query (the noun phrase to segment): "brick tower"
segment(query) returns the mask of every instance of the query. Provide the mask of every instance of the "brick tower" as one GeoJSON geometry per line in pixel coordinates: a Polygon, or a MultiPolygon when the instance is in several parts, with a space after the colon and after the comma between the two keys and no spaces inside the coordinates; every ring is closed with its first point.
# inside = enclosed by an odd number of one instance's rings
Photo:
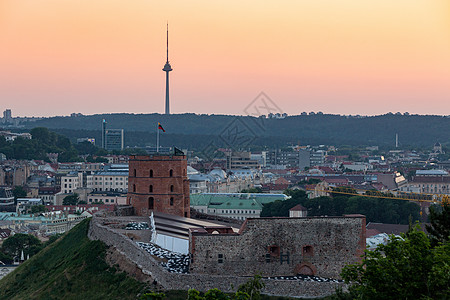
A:
{"type": "Polygon", "coordinates": [[[150,215],[152,211],[159,212],[186,217],[190,217],[189,181],[187,175],[187,162],[185,154],[168,155],[159,153],[154,153],[156,154],[143,156],[132,155],[129,159],[129,173],[127,203],[133,206],[136,214],[142,216],[150,215]]]}

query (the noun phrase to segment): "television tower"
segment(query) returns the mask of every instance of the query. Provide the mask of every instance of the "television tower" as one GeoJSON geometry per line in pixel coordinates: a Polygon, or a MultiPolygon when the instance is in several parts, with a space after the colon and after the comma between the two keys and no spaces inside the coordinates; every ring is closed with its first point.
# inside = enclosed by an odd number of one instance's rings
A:
{"type": "Polygon", "coordinates": [[[165,73],[166,71],[166,86],[165,105],[165,114],[168,115],[170,114],[169,97],[169,72],[172,71],[172,68],[169,62],[168,55],[168,23],[167,26],[167,48],[166,53],[167,55],[166,62],[163,69],[162,69],[165,73]]]}

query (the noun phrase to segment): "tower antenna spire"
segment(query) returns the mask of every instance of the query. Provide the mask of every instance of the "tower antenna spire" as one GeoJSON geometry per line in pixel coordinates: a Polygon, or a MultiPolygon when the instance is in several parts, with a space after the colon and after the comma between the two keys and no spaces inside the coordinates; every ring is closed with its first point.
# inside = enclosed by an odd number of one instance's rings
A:
{"type": "Polygon", "coordinates": [[[168,55],[169,49],[168,26],[168,21],[167,24],[167,30],[166,35],[167,39],[166,42],[167,46],[166,53],[166,62],[163,69],[162,69],[165,73],[166,71],[166,87],[165,106],[165,114],[170,114],[169,97],[169,72],[172,71],[172,68],[169,62],[168,55]]]}
{"type": "Polygon", "coordinates": [[[166,40],[167,44],[167,50],[166,48],[167,60],[165,61],[169,62],[168,57],[169,47],[169,43],[168,28],[168,21],[167,23],[167,40],[166,38],[167,42],[166,40]]]}

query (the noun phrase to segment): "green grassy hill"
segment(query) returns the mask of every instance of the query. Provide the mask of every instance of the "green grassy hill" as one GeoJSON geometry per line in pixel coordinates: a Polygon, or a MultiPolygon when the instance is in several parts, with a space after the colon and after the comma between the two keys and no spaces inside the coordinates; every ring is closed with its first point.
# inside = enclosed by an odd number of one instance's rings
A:
{"type": "Polygon", "coordinates": [[[137,299],[137,295],[145,288],[144,284],[109,266],[104,259],[106,252],[106,245],[99,241],[90,241],[87,237],[89,220],[85,220],[60,239],[34,256],[0,281],[0,299],[137,299]]]}

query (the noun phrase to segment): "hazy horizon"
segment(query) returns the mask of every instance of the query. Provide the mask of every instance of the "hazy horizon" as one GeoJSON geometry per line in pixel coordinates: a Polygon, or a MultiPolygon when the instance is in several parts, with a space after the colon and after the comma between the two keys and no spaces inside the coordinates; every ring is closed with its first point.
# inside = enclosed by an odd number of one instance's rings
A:
{"type": "Polygon", "coordinates": [[[263,90],[282,110],[292,116],[309,111],[346,115],[378,115],[390,112],[407,112],[411,114],[450,115],[450,2],[446,0],[382,0],[376,1],[333,0],[299,1],[290,0],[265,2],[251,0],[244,3],[200,0],[187,3],[179,0],[158,3],[142,0],[127,2],[120,0],[65,1],[45,0],[5,0],[0,3],[0,40],[5,47],[0,47],[0,96],[2,107],[12,109],[14,116],[36,116],[67,115],[74,112],[86,114],[127,112],[132,113],[163,113],[164,107],[165,28],[168,20],[170,29],[169,56],[173,70],[170,75],[171,113],[245,115],[244,109],[263,90]]]}
{"type": "MultiPolygon", "coordinates": [[[[123,114],[144,115],[158,114],[163,116],[167,116],[161,112],[98,112],[89,114],[85,114],[80,112],[72,112],[65,115],[50,115],[46,116],[36,115],[15,115],[13,110],[12,112],[12,116],[21,118],[26,117],[48,118],[65,117],[71,117],[71,113],[77,114],[81,113],[83,116],[108,115],[123,114]]],[[[416,114],[408,112],[387,112],[387,113],[369,115],[353,114],[348,114],[328,113],[320,111],[315,111],[313,115],[329,115],[347,117],[347,116],[354,117],[377,117],[386,115],[390,114],[395,115],[399,113],[403,116],[426,116],[446,117],[450,117],[450,115],[436,114],[416,114]],[[408,113],[408,115],[404,114],[408,113]]],[[[181,113],[172,113],[169,115],[182,115],[187,114],[217,116],[239,116],[243,117],[248,116],[253,117],[257,117],[259,116],[240,114],[232,114],[210,113],[179,112],[181,113]]],[[[300,116],[303,112],[296,114],[291,114],[287,113],[288,117],[296,116],[300,116]]],[[[0,112],[0,118],[3,117],[2,113],[6,108],[0,112]]],[[[261,114],[266,116],[268,114],[261,114]]],[[[309,116],[309,110],[307,113],[309,116]]]]}

